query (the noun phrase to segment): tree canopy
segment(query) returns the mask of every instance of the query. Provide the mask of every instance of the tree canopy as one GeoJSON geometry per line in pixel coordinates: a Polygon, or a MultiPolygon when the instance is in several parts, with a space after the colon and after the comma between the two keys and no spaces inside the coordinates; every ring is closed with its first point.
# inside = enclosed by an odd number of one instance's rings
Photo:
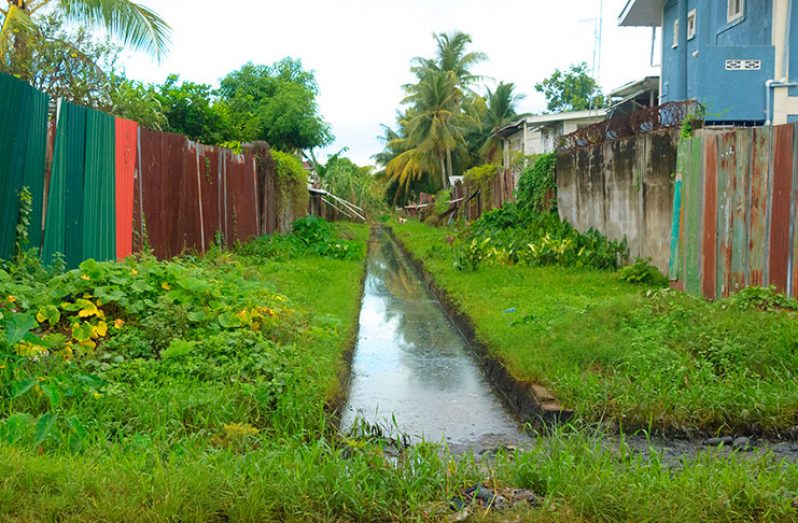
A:
{"type": "Polygon", "coordinates": [[[548,104],[547,108],[548,112],[553,113],[569,111],[578,111],[606,107],[606,101],[597,82],[590,74],[586,62],[570,66],[567,70],[563,71],[556,69],[552,75],[535,85],[535,90],[544,94],[548,104]]]}
{"type": "Polygon", "coordinates": [[[228,116],[233,138],[240,141],[265,140],[278,150],[301,150],[330,144],[333,139],[330,127],[320,114],[316,99],[318,90],[314,74],[303,69],[300,60],[286,58],[270,66],[248,63],[238,70],[231,73],[221,80],[219,91],[219,100],[228,116]]]}
{"type": "Polygon", "coordinates": [[[484,79],[472,70],[475,66],[486,59],[486,54],[468,49],[473,40],[465,33],[456,32],[447,34],[432,34],[436,44],[435,57],[416,57],[411,64],[411,71],[416,75],[416,82],[405,86],[406,96],[398,113],[396,127],[383,126],[384,134],[381,138],[385,145],[384,150],[373,157],[378,164],[384,168],[378,175],[387,178],[386,194],[396,202],[404,201],[411,194],[419,191],[434,192],[447,187],[452,176],[461,174],[473,166],[496,160],[500,152],[499,141],[494,132],[517,117],[516,105],[523,97],[516,93],[514,84],[499,82],[494,89],[485,88],[485,96],[478,94],[476,84],[484,79]]]}

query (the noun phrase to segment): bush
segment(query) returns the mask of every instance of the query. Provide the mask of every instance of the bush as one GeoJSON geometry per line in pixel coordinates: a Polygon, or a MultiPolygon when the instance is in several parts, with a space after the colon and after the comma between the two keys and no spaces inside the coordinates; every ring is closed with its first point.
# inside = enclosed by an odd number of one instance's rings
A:
{"type": "Polygon", "coordinates": [[[321,217],[307,216],[294,221],[292,226],[293,232],[288,235],[271,235],[262,237],[239,247],[237,252],[241,254],[275,258],[282,258],[312,255],[343,260],[353,260],[362,259],[365,254],[361,243],[339,238],[333,226],[321,217]]]}
{"type": "Polygon", "coordinates": [[[522,263],[532,266],[558,265],[568,267],[589,267],[602,270],[615,270],[627,256],[627,241],[610,241],[595,229],[581,233],[552,213],[535,213],[513,204],[506,204],[502,208],[486,213],[465,232],[455,254],[457,267],[462,270],[476,270],[484,261],[504,265],[522,263]]]}
{"type": "Polygon", "coordinates": [[[663,275],[658,269],[651,264],[651,258],[637,258],[634,263],[620,269],[619,274],[621,280],[628,283],[660,287],[664,287],[668,286],[669,282],[668,278],[663,275]]]}

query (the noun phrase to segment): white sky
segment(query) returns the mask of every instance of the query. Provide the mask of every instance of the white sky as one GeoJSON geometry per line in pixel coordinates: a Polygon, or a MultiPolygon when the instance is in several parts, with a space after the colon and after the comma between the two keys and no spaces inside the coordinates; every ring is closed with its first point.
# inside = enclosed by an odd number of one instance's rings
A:
{"type": "MultiPolygon", "coordinates": [[[[319,104],[322,114],[331,125],[337,141],[325,151],[331,152],[348,145],[348,156],[360,164],[371,164],[370,157],[382,148],[376,137],[381,133],[380,123],[393,125],[395,112],[403,95],[401,86],[414,80],[408,69],[413,56],[434,56],[435,44],[431,34],[461,30],[473,36],[473,49],[486,53],[489,59],[473,71],[499,81],[514,82],[518,91],[528,96],[519,106],[519,112],[542,112],[546,101],[533,87],[557,68],[566,69],[570,64],[585,61],[592,66],[594,43],[594,21],[600,15],[600,0],[331,0],[255,1],[221,2],[217,0],[139,0],[159,13],[173,27],[173,46],[167,59],[160,65],[139,54],[125,60],[129,77],[150,82],[162,82],[168,73],[178,73],[183,79],[217,85],[220,78],[248,61],[270,64],[286,56],[302,59],[304,68],[315,71],[320,90],[319,104]]],[[[650,67],[651,29],[617,27],[617,17],[627,0],[604,0],[603,38],[600,83],[605,91],[659,71],[650,67]]]]}

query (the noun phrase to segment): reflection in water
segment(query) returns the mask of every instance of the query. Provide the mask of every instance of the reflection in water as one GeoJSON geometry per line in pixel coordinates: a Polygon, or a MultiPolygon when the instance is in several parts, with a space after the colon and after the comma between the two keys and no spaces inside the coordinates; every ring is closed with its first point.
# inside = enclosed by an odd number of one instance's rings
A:
{"type": "Polygon", "coordinates": [[[369,421],[383,423],[395,416],[399,429],[416,438],[438,441],[445,437],[450,442],[460,444],[476,443],[490,436],[511,442],[522,438],[514,421],[504,410],[467,350],[463,339],[435,300],[429,294],[418,274],[408,263],[396,244],[384,232],[380,232],[370,248],[365,290],[360,318],[360,331],[353,363],[353,376],[348,407],[343,420],[344,426],[350,425],[359,412],[369,421]]]}

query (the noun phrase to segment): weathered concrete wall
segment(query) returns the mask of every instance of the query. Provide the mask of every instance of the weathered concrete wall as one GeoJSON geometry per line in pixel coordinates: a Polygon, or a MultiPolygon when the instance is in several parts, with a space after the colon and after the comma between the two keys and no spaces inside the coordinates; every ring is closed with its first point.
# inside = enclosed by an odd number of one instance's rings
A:
{"type": "Polygon", "coordinates": [[[559,154],[557,160],[558,205],[560,216],[582,232],[593,227],[612,239],[628,239],[631,257],[650,257],[653,263],[664,273],[668,272],[673,198],[673,175],[676,170],[677,149],[679,129],[671,129],[636,136],[559,154]]]}

